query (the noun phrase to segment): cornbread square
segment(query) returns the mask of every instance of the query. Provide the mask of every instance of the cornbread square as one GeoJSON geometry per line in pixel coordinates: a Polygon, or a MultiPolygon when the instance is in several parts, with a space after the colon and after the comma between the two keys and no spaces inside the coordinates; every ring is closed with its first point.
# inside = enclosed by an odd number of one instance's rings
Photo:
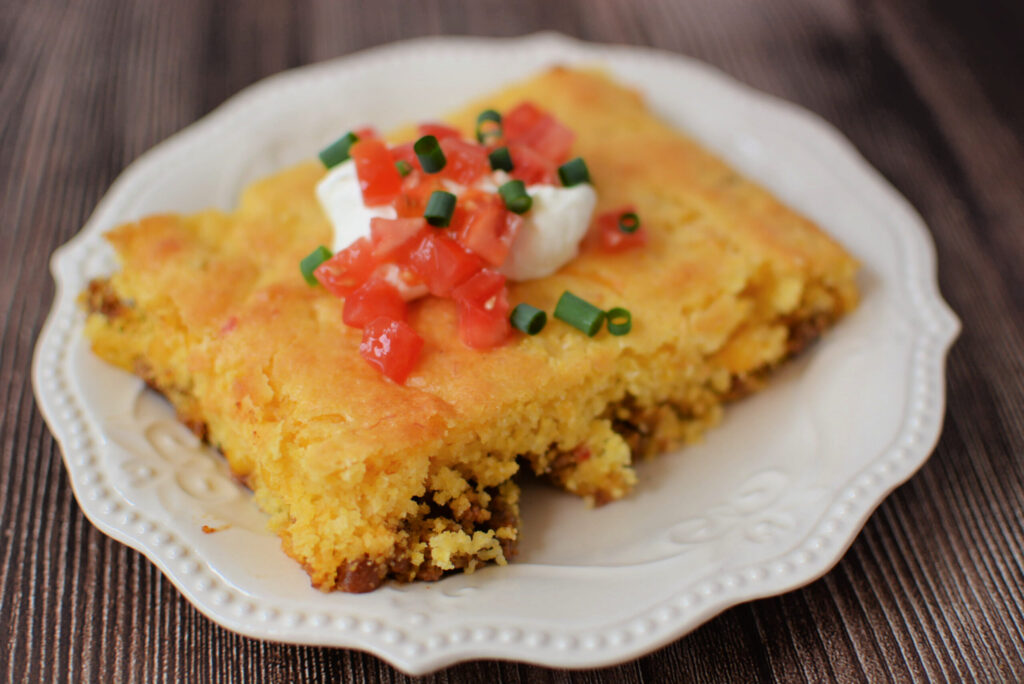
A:
{"type": "Polygon", "coordinates": [[[510,298],[551,311],[566,289],[603,308],[628,307],[634,320],[630,335],[589,337],[555,320],[536,337],[516,336],[503,346],[482,353],[459,342],[454,302],[429,296],[411,304],[409,322],[425,341],[422,358],[403,387],[384,378],[358,355],[361,331],[342,325],[343,301],[302,281],[297,264],[314,246],[331,243],[331,228],[313,193],[325,170],[313,161],[288,169],[248,187],[235,211],[153,216],[114,229],[107,236],[120,258],[121,271],[92,283],[83,298],[89,311],[86,332],[97,355],[138,375],[169,399],[184,422],[223,452],[232,470],[249,484],[287,553],[306,568],[315,587],[367,592],[388,577],[408,581],[510,560],[519,533],[517,472],[529,470],[598,505],[621,498],[636,484],[632,461],[695,439],[720,418],[721,405],[759,388],[773,368],[808,344],[856,304],[856,262],[817,227],[648,111],[639,95],[595,71],[556,68],[467,107],[448,121],[469,135],[482,108],[505,110],[525,99],[538,103],[576,131],[573,153],[586,159],[599,199],[598,212],[632,203],[651,236],[647,247],[613,254],[589,250],[548,278],[510,284],[510,298]]]}

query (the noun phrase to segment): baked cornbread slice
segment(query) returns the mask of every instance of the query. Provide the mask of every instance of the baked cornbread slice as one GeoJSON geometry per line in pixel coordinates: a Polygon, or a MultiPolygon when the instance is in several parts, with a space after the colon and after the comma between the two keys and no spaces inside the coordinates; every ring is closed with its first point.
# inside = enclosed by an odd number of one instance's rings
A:
{"type": "Polygon", "coordinates": [[[409,322],[426,340],[420,363],[403,387],[385,379],[359,357],[361,333],[342,324],[342,301],[303,282],[296,264],[317,244],[330,243],[331,229],[313,194],[323,168],[309,162],[251,185],[234,212],[208,211],[189,216],[156,216],[119,227],[108,235],[121,260],[121,271],[89,288],[87,333],[100,357],[138,374],[170,399],[184,421],[221,449],[234,471],[248,481],[288,554],[307,567],[313,584],[325,590],[368,591],[389,576],[404,580],[436,578],[446,571],[508,560],[518,534],[518,490],[512,478],[523,465],[595,503],[624,497],[636,482],[631,460],[695,438],[718,419],[722,403],[757,388],[768,372],[856,305],[855,261],[819,229],[647,111],[640,97],[597,72],[555,69],[473,105],[450,121],[469,133],[481,108],[505,109],[524,99],[540,103],[576,131],[575,153],[586,158],[599,198],[598,211],[633,203],[651,236],[647,247],[615,254],[587,251],[551,277],[511,285],[510,297],[551,311],[566,289],[601,307],[626,306],[633,312],[633,330],[628,336],[586,336],[556,321],[535,337],[520,336],[487,353],[469,349],[458,340],[453,302],[427,296],[411,306],[409,322]]]}

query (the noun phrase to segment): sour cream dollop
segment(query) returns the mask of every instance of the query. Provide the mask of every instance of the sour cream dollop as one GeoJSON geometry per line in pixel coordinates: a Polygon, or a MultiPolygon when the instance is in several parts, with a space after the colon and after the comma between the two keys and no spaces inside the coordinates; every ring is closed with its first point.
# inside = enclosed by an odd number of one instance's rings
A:
{"type": "MultiPolygon", "coordinates": [[[[552,274],[577,256],[580,242],[587,231],[596,203],[596,193],[590,184],[580,184],[575,186],[531,185],[526,188],[533,201],[531,209],[522,216],[524,220],[511,246],[507,259],[499,270],[511,280],[520,281],[544,277],[552,274]]],[[[332,168],[316,187],[317,196],[334,229],[333,251],[338,252],[362,237],[369,237],[371,218],[396,218],[396,211],[390,206],[365,207],[354,163],[350,160],[332,168]]],[[[421,286],[412,287],[400,282],[397,267],[391,277],[384,277],[399,289],[407,300],[426,295],[426,288],[421,286]]],[[[479,180],[473,187],[493,192],[504,179],[500,171],[479,180]]],[[[457,195],[463,189],[453,184],[449,189],[457,195]]]]}

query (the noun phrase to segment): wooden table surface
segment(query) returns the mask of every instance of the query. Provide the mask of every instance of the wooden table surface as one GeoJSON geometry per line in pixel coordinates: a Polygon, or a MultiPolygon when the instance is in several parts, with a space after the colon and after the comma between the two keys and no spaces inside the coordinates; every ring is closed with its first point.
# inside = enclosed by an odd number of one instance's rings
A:
{"type": "Polygon", "coordinates": [[[628,0],[463,0],[338,2],[7,0],[0,5],[0,379],[0,673],[5,681],[199,681],[406,680],[405,676],[367,653],[259,642],[227,632],[200,615],[145,558],[96,531],[83,517],[71,493],[58,450],[35,405],[28,375],[33,346],[54,294],[46,263],[51,251],[77,232],[117,174],[143,151],[207,113],[237,90],[271,73],[423,33],[515,35],[548,28],[595,41],[649,45],[699,58],[752,85],[813,110],[839,128],[922,213],[937,242],[942,291],[965,325],[948,361],[948,409],[943,437],[928,464],[878,508],[843,560],[825,577],[798,591],[736,607],[671,645],[634,662],[599,671],[558,671],[513,663],[469,662],[435,674],[429,681],[512,681],[999,680],[1024,680],[1024,142],[1024,3],[907,0],[628,0]]]}

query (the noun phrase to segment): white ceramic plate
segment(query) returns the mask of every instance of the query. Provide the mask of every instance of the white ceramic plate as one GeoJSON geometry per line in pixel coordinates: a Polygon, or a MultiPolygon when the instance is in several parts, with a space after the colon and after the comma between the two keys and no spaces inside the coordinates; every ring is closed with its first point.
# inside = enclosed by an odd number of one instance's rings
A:
{"type": "Polygon", "coordinates": [[[489,657],[568,667],[591,667],[627,660],[670,642],[733,604],[790,590],[817,578],[837,562],[875,506],[924,462],[938,438],[944,407],[944,356],[960,325],[937,293],[934,247],[919,216],[834,129],[801,109],[751,90],[698,62],[652,50],[584,44],[549,33],[513,40],[431,39],[397,44],[275,76],[245,90],[210,115],[145,154],[120,176],[81,233],[56,252],[51,263],[58,294],[35,351],[33,378],[40,406],[60,445],[77,499],[97,528],[147,555],[200,611],[228,629],[262,639],[366,649],[409,673],[423,673],[461,660],[489,657]],[[639,466],[640,484],[632,498],[592,511],[575,498],[541,487],[524,492],[521,554],[512,566],[405,586],[392,583],[368,595],[324,594],[311,588],[304,572],[282,553],[247,491],[231,480],[221,459],[176,422],[168,405],[145,389],[140,381],[97,360],[88,352],[75,299],[89,279],[116,267],[101,234],[121,222],[161,210],[190,211],[213,205],[229,209],[244,184],[313,153],[340,132],[369,121],[381,128],[431,116],[553,63],[600,64],[645,93],[653,108],[824,226],[863,262],[863,305],[823,341],[781,373],[767,390],[730,408],[724,423],[701,444],[639,466]],[[201,526],[225,529],[205,535],[201,526]]]}

